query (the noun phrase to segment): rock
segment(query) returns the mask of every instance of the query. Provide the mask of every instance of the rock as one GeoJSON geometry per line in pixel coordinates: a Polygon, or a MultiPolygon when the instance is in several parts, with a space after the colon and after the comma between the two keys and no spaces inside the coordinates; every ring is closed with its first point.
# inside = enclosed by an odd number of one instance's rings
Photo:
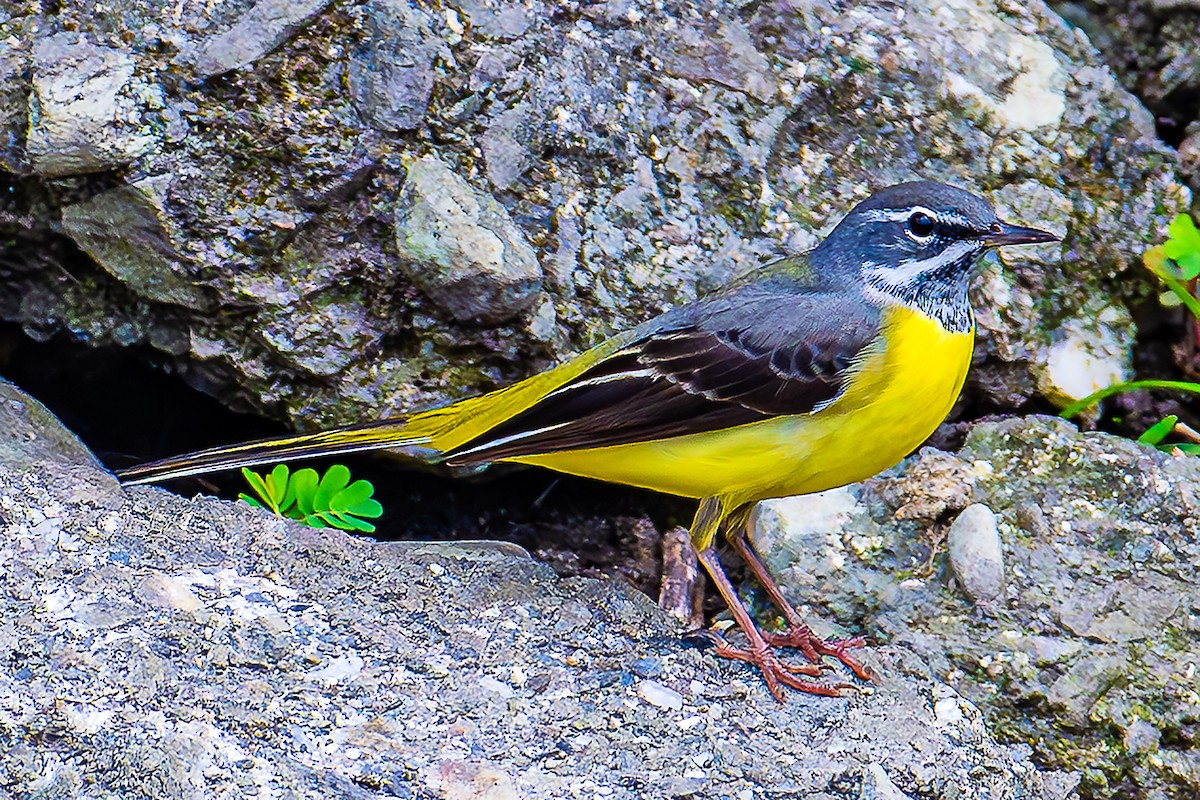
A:
{"type": "Polygon", "coordinates": [[[909,796],[902,792],[889,777],[881,764],[875,763],[868,766],[859,796],[860,800],[912,800],[909,796]]]}
{"type": "Polygon", "coordinates": [[[360,112],[377,130],[389,132],[411,130],[419,126],[425,115],[434,83],[433,64],[440,39],[433,34],[429,14],[405,0],[375,0],[366,7],[366,23],[370,36],[359,50],[352,53],[349,68],[350,85],[360,112]]]}
{"type": "Polygon", "coordinates": [[[755,511],[752,540],[755,546],[766,552],[785,554],[791,548],[809,555],[820,553],[817,561],[830,569],[838,569],[845,561],[843,534],[850,522],[864,510],[855,492],[846,486],[823,492],[780,499],[761,504],[755,511]],[[772,538],[772,532],[786,530],[787,542],[772,538]]]}
{"type": "Polygon", "coordinates": [[[395,217],[397,250],[414,282],[459,322],[496,323],[520,313],[534,304],[540,287],[541,273],[535,254],[521,231],[513,224],[506,210],[488,195],[479,193],[435,156],[427,156],[411,164],[395,217]]]}
{"type": "MultiPolygon", "coordinates": [[[[1053,3],[1062,15],[1087,35],[1101,53],[1120,82],[1144,103],[1163,130],[1164,139],[1176,140],[1187,125],[1195,119],[1194,103],[1190,98],[1200,85],[1200,61],[1197,57],[1198,36],[1195,21],[1197,4],[1192,0],[1148,0],[1148,2],[1109,4],[1053,3]]],[[[1198,186],[1194,171],[1185,173],[1194,190],[1198,186]]]]}
{"type": "Polygon", "coordinates": [[[1071,776],[1043,773],[1021,752],[996,743],[981,726],[980,714],[903,649],[885,648],[866,654],[882,677],[873,693],[841,700],[798,695],[779,706],[751,670],[684,646],[656,605],[621,582],[560,578],[510,544],[380,543],[336,531],[310,529],[245,506],[203,497],[187,499],[153,488],[120,489],[38,405],[9,387],[0,387],[0,457],[0,640],[21,653],[19,668],[1,685],[10,747],[0,748],[0,769],[10,782],[67,797],[101,794],[175,796],[249,791],[332,797],[396,796],[562,798],[577,790],[617,799],[645,797],[667,784],[699,796],[857,796],[861,790],[934,798],[973,796],[1057,800],[1070,792],[1071,776]],[[648,657],[659,664],[655,679],[637,679],[632,665],[648,657]]]}
{"type": "Polygon", "coordinates": [[[684,704],[684,697],[678,692],[653,680],[643,680],[638,684],[637,695],[651,705],[666,711],[678,711],[682,709],[684,704]]]}
{"type": "Polygon", "coordinates": [[[100,46],[81,34],[65,32],[34,37],[32,63],[32,93],[29,98],[29,130],[26,148],[30,166],[36,173],[50,178],[120,168],[149,153],[158,141],[145,117],[149,106],[162,104],[161,88],[138,75],[138,60],[130,53],[111,47],[100,46]]]}
{"type": "Polygon", "coordinates": [[[181,54],[183,62],[191,64],[198,78],[209,78],[253,63],[286,41],[329,4],[331,0],[258,0],[240,13],[225,30],[194,41],[181,54]]]}
{"type": "Polygon", "coordinates": [[[31,71],[32,53],[32,37],[28,29],[34,18],[8,17],[5,11],[0,10],[0,24],[6,31],[9,40],[5,46],[0,46],[0,168],[15,174],[26,174],[29,170],[25,149],[26,138],[28,130],[29,88],[27,76],[31,71]]]}
{"type": "MultiPolygon", "coordinates": [[[[1155,139],[1154,118],[1120,86],[1087,40],[1040,4],[923,3],[901,13],[878,4],[679,2],[620,0],[561,14],[556,3],[477,0],[440,9],[389,0],[337,5],[323,0],[228,0],[174,5],[114,0],[100,14],[85,3],[58,3],[54,15],[13,17],[0,47],[0,159],[22,166],[31,95],[84,122],[71,136],[34,124],[38,176],[13,185],[28,248],[52,247],[65,209],[150,178],[166,187],[155,212],[167,235],[159,260],[188,265],[187,278],[226,314],[147,296],[136,275],[71,263],[72,281],[37,263],[0,282],[0,315],[43,336],[62,332],[97,345],[149,345],[197,387],[304,427],[435,404],[507,383],[722,284],[774,255],[813,244],[853,203],[883,184],[919,177],[947,180],[988,194],[1009,218],[1068,234],[1064,243],[1004,253],[976,286],[981,335],[968,395],[1004,410],[1046,391],[1056,402],[1130,366],[1123,344],[1136,336],[1127,307],[1145,296],[1140,253],[1163,238],[1167,221],[1190,203],[1174,152],[1155,139]],[[454,247],[512,250],[501,260],[416,267],[403,242],[413,206],[407,171],[431,159],[448,167],[451,186],[499,222],[464,221],[454,247]],[[50,79],[76,63],[44,49],[79,47],[98,66],[94,96],[76,108],[50,79]],[[347,343],[277,335],[281,329],[346,326],[347,343]],[[94,183],[54,178],[83,169],[104,171],[94,183]],[[1092,365],[1080,374],[1062,366],[1079,353],[1092,365]]],[[[138,230],[120,228],[111,236],[137,239],[138,230]]]]}
{"type": "Polygon", "coordinates": [[[1186,137],[1179,143],[1178,150],[1182,167],[1187,175],[1200,175],[1200,127],[1193,124],[1188,127],[1186,137]]]}
{"type": "Polygon", "coordinates": [[[1064,405],[1115,383],[1131,379],[1131,357],[1133,341],[1122,334],[1133,325],[1127,308],[1103,304],[1088,320],[1072,319],[1051,333],[1051,341],[1044,366],[1034,370],[1038,377],[1038,389],[1044,396],[1064,405]]]}
{"type": "Polygon", "coordinates": [[[950,567],[961,589],[974,603],[993,603],[1001,599],[1004,588],[1004,569],[1002,544],[996,516],[985,504],[977,503],[969,506],[961,512],[950,526],[947,536],[947,548],[950,567]]]}
{"type": "Polygon", "coordinates": [[[147,299],[161,303],[177,304],[195,310],[212,310],[212,297],[189,275],[189,265],[174,249],[163,223],[162,190],[161,181],[143,179],[62,208],[63,226],[68,235],[102,267],[125,285],[147,299]]]}
{"type": "Polygon", "coordinates": [[[368,313],[355,294],[340,295],[330,292],[314,301],[300,300],[285,313],[262,314],[259,319],[263,340],[278,353],[285,353],[299,366],[315,376],[334,376],[340,374],[354,362],[364,347],[381,339],[386,331],[386,324],[368,313]]]}
{"type": "Polygon", "coordinates": [[[1082,773],[1084,796],[1169,796],[1176,792],[1200,793],[1194,757],[1195,664],[1200,662],[1200,645],[1194,635],[1200,595],[1194,572],[1200,561],[1200,462],[1102,433],[1082,433],[1059,418],[1032,417],[976,424],[959,454],[924,452],[888,473],[845,490],[856,499],[853,511],[816,539],[802,523],[794,536],[781,524],[768,525],[767,557],[792,598],[814,609],[814,623],[830,619],[872,641],[913,648],[944,679],[984,714],[991,730],[1003,730],[1008,741],[1028,744],[1042,763],[1082,773]],[[963,484],[971,502],[949,526],[946,557],[939,547],[947,513],[907,516],[903,488],[940,485],[953,474],[971,477],[963,484]],[[979,614],[972,602],[992,597],[992,613],[979,614]],[[972,600],[946,590],[952,577],[972,600]],[[827,565],[830,551],[842,556],[836,569],[827,565]],[[850,545],[865,538],[874,543],[869,549],[850,545]]]}
{"type": "MultiPolygon", "coordinates": [[[[0,412],[5,422],[3,428],[5,435],[0,438],[0,463],[11,469],[29,469],[39,465],[54,463],[98,473],[102,473],[103,467],[80,440],[63,426],[42,404],[0,377],[0,412]]],[[[115,488],[115,481],[109,476],[103,480],[115,488]]]]}
{"type": "Polygon", "coordinates": [[[529,109],[522,105],[502,113],[496,117],[482,137],[481,143],[489,180],[496,189],[503,190],[510,188],[536,163],[527,143],[529,123],[529,109]]]}

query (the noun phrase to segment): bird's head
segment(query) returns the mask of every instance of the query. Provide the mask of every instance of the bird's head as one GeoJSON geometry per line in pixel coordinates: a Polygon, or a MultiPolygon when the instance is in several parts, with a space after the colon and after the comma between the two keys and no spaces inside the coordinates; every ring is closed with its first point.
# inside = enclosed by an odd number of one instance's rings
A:
{"type": "Polygon", "coordinates": [[[1002,222],[989,202],[961,189],[934,182],[911,182],[892,186],[877,192],[858,204],[814,251],[814,260],[859,278],[868,293],[915,307],[939,319],[948,328],[960,330],[972,324],[967,294],[971,277],[981,256],[990,249],[1004,245],[1055,242],[1059,237],[1044,231],[1002,222]]]}

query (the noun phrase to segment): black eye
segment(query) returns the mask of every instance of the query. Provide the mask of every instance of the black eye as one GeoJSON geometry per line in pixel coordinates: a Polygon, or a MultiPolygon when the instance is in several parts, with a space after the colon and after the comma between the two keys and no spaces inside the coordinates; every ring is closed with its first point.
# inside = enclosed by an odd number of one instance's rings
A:
{"type": "Polygon", "coordinates": [[[915,238],[927,238],[933,234],[935,226],[934,220],[927,213],[921,212],[915,212],[908,218],[907,225],[907,229],[915,238]]]}

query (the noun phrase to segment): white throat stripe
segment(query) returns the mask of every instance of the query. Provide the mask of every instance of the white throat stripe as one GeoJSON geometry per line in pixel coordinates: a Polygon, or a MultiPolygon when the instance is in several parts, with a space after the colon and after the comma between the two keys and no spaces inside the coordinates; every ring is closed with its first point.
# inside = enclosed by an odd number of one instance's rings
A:
{"type": "Polygon", "coordinates": [[[962,240],[951,244],[934,256],[919,261],[903,262],[896,266],[889,268],[877,267],[871,270],[871,274],[890,284],[908,283],[923,273],[937,270],[962,261],[984,247],[980,242],[972,240],[962,240]]]}

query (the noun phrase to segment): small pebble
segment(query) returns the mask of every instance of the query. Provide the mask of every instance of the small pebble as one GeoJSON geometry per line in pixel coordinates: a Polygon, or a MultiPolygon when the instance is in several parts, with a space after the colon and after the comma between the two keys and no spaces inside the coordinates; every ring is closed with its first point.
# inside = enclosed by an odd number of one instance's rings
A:
{"type": "Polygon", "coordinates": [[[479,682],[481,688],[505,698],[510,698],[514,696],[515,692],[511,686],[501,681],[489,676],[482,676],[479,682]]]}
{"type": "Polygon", "coordinates": [[[639,658],[632,663],[631,667],[634,673],[640,677],[645,678],[654,678],[658,676],[662,673],[662,664],[658,659],[652,658],[639,658]]]}
{"type": "Polygon", "coordinates": [[[644,680],[638,686],[637,693],[644,701],[661,709],[674,711],[682,709],[684,700],[681,694],[653,680],[644,680]]]}
{"type": "Polygon", "coordinates": [[[984,504],[972,504],[964,509],[951,525],[947,538],[950,566],[959,585],[970,600],[976,603],[993,602],[1001,598],[1004,588],[1004,568],[1002,547],[996,515],[984,504]]]}

